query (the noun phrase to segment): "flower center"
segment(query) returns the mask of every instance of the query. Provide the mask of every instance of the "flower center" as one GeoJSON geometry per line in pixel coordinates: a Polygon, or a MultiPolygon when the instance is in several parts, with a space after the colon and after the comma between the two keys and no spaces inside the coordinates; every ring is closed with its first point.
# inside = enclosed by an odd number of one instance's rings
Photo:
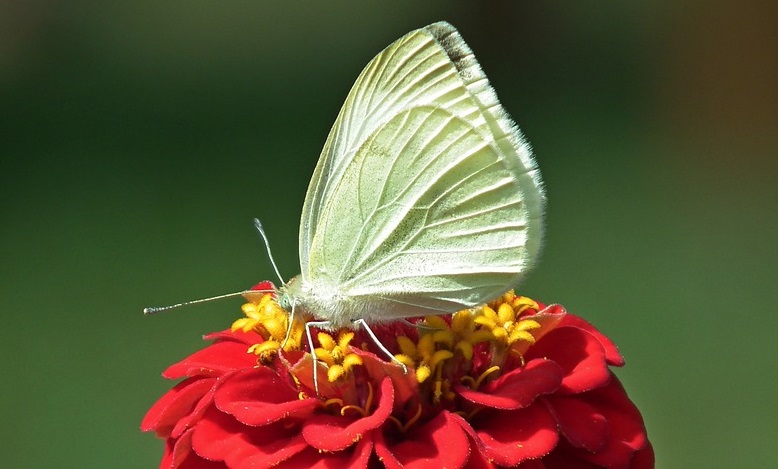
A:
{"type": "MultiPolygon", "coordinates": [[[[522,353],[537,340],[532,332],[542,327],[537,321],[524,317],[539,310],[538,304],[529,298],[517,296],[511,291],[483,306],[458,312],[450,316],[431,316],[412,320],[413,324],[394,323],[390,326],[376,328],[376,336],[414,376],[403,377],[412,383],[415,394],[389,418],[401,433],[443,409],[456,412],[469,420],[479,409],[471,403],[462,401],[452,389],[460,384],[476,390],[507,372],[524,365],[522,353]]],[[[303,338],[305,322],[294,321],[290,330],[288,324],[290,314],[276,302],[273,294],[266,294],[256,303],[245,303],[242,308],[246,317],[234,321],[232,330],[254,331],[265,340],[250,347],[249,352],[257,355],[259,366],[272,366],[281,353],[303,352],[307,356],[298,359],[313,362],[309,354],[316,358],[316,366],[296,367],[292,375],[302,398],[312,393],[302,383],[311,382],[299,373],[315,373],[324,368],[329,385],[321,395],[323,409],[346,416],[363,417],[373,411],[375,387],[383,377],[391,374],[388,367],[399,368],[394,364],[386,363],[387,371],[376,377],[375,370],[366,368],[363,350],[376,353],[378,348],[368,340],[360,341],[361,349],[351,345],[359,331],[344,329],[332,332],[319,331],[315,336],[313,352],[303,338]],[[336,395],[327,395],[328,389],[336,395]],[[371,383],[371,377],[379,380],[371,383]]]]}

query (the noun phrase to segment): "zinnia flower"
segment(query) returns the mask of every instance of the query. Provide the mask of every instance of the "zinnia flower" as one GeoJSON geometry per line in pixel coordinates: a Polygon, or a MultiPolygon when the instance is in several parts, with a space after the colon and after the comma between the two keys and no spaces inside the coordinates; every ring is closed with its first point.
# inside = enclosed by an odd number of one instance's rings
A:
{"type": "MultiPolygon", "coordinates": [[[[529,468],[653,468],[653,452],[640,414],[609,367],[625,363],[614,344],[590,324],[557,305],[546,306],[510,292],[484,306],[445,317],[433,317],[373,326],[376,336],[394,356],[393,362],[384,356],[371,338],[359,330],[315,331],[313,352],[307,342],[302,321],[287,327],[288,314],[276,302],[273,294],[252,294],[243,308],[246,317],[235,322],[231,329],[205,336],[214,342],[164,371],[163,377],[183,380],[152,406],[141,424],[142,431],[154,431],[167,442],[160,468],[299,468],[303,467],[472,468],[514,467],[529,468]],[[314,372],[318,378],[318,395],[314,385],[314,372]]],[[[273,289],[267,281],[254,289],[273,289]]]]}

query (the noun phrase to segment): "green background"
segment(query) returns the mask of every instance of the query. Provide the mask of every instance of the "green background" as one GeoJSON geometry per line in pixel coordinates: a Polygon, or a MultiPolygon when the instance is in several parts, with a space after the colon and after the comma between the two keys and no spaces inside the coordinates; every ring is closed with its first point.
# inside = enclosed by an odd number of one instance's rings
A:
{"type": "Polygon", "coordinates": [[[660,467],[770,467],[778,462],[774,446],[778,435],[775,298],[778,182],[778,9],[776,2],[719,2],[462,2],[458,1],[312,2],[0,2],[0,289],[4,382],[0,390],[2,467],[154,467],[161,456],[162,442],[137,428],[147,408],[172,385],[158,375],[168,365],[203,346],[201,334],[227,327],[239,314],[240,300],[227,300],[154,317],[142,317],[141,308],[238,290],[274,276],[250,220],[262,218],[284,276],[297,274],[297,227],[306,186],[324,139],[353,80],[372,56],[405,32],[443,18],[453,23],[471,45],[503,102],[533,144],[548,190],[548,229],[542,261],[519,292],[548,303],[557,302],[594,323],[618,343],[629,364],[617,373],[644,414],[660,467]]]}

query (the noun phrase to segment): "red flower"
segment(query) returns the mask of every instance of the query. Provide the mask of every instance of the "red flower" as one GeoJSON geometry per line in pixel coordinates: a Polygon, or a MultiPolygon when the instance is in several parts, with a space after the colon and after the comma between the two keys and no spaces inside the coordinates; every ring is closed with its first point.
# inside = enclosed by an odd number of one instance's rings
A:
{"type": "Polygon", "coordinates": [[[653,454],[640,414],[608,366],[623,366],[623,359],[612,342],[584,320],[567,313],[559,306],[545,307],[511,292],[482,309],[457,313],[449,318],[429,317],[416,327],[397,323],[373,328],[380,340],[409,371],[378,356],[374,342],[359,332],[344,330],[335,335],[319,332],[315,346],[316,368],[302,334],[302,323],[295,325],[285,342],[287,315],[269,294],[243,306],[248,317],[235,323],[232,330],[206,336],[215,342],[163,372],[170,379],[186,378],[151,407],[140,427],[145,431],[154,431],[167,442],[161,468],[358,467],[408,467],[484,468],[495,467],[552,468],[584,467],[653,468],[653,454]],[[313,375],[318,375],[318,396],[314,388],[313,375]]]}

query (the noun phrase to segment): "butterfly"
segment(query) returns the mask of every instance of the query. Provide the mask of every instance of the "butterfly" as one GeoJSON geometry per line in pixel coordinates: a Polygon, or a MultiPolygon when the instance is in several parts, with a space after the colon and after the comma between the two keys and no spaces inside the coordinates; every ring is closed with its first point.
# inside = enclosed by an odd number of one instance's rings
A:
{"type": "MultiPolygon", "coordinates": [[[[516,286],[537,260],[541,246],[545,197],[540,174],[528,143],[501,104],[468,45],[452,25],[442,21],[408,33],[383,50],[365,67],[350,91],[326,141],[305,197],[299,236],[300,274],[274,292],[280,305],[290,312],[285,344],[289,338],[297,311],[313,319],[305,321],[305,329],[314,364],[317,369],[311,329],[363,328],[382,352],[408,371],[379,341],[368,325],[428,315],[445,315],[480,305],[516,286]]],[[[262,291],[249,290],[167,306],[144,308],[147,315],[183,306],[242,294],[250,299],[262,291]]],[[[267,238],[259,220],[254,220],[277,274],[267,238]]],[[[313,384],[318,396],[318,371],[313,372],[313,384]]]]}
{"type": "Polygon", "coordinates": [[[439,22],[411,32],[391,44],[368,63],[352,87],[326,141],[305,197],[299,236],[300,274],[279,289],[279,303],[289,311],[304,311],[314,318],[313,325],[332,329],[434,314],[448,314],[479,305],[516,286],[537,260],[541,246],[545,197],[540,174],[528,143],[501,104],[470,48],[451,24],[439,22]]]}

